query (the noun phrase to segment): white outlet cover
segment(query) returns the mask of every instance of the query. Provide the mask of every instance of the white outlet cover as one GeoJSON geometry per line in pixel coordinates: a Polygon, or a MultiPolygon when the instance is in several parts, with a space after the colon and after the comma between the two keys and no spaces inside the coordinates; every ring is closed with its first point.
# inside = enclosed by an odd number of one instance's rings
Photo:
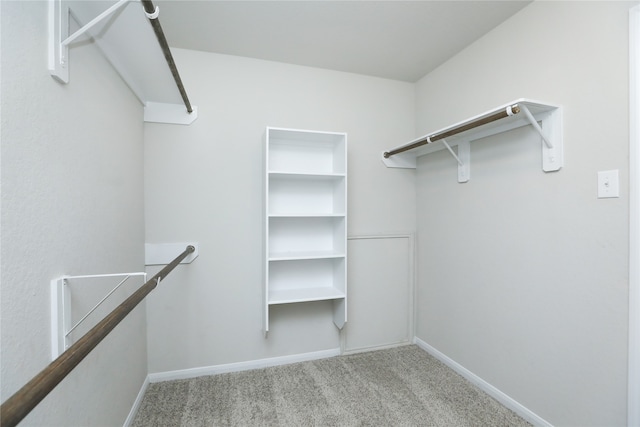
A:
{"type": "Polygon", "coordinates": [[[615,198],[619,197],[619,185],[618,170],[611,170],[607,171],[598,171],[598,198],[615,198]]]}

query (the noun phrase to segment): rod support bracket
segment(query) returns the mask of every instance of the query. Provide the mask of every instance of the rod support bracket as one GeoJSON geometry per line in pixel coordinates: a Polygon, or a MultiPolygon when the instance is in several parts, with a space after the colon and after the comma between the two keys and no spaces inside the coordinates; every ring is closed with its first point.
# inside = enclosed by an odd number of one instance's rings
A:
{"type": "MultiPolygon", "coordinates": [[[[469,141],[460,141],[457,146],[458,154],[455,153],[451,147],[444,138],[440,140],[445,147],[458,163],[458,182],[463,183],[468,182],[470,173],[470,146],[469,141]]],[[[427,136],[428,143],[432,143],[431,138],[427,136]]]]}
{"type": "Polygon", "coordinates": [[[187,264],[193,262],[199,255],[199,242],[189,242],[187,243],[145,243],[145,265],[164,265],[169,263],[173,259],[176,252],[186,249],[190,251],[190,254],[181,261],[181,264],[187,264]]]}
{"type": "Polygon", "coordinates": [[[535,131],[539,133],[542,141],[542,169],[546,172],[557,171],[563,167],[563,153],[562,108],[557,108],[539,118],[541,126],[526,105],[520,105],[521,110],[535,131]]]}
{"type": "Polygon", "coordinates": [[[52,77],[65,84],[69,82],[69,45],[80,37],[89,32],[89,30],[121,8],[127,5],[131,0],[120,0],[90,21],[72,34],[69,33],[69,19],[71,12],[69,6],[64,6],[62,0],[49,0],[48,17],[49,46],[48,57],[48,67],[52,77]]]}
{"type": "Polygon", "coordinates": [[[470,141],[466,140],[461,140],[457,145],[457,158],[459,159],[458,170],[458,183],[465,183],[469,181],[470,177],[470,166],[471,162],[470,155],[470,141]]]}
{"type": "Polygon", "coordinates": [[[146,12],[146,10],[144,10],[144,12],[148,19],[153,20],[153,19],[157,19],[159,15],[159,6],[156,5],[155,8],[154,12],[150,13],[146,12]]]}

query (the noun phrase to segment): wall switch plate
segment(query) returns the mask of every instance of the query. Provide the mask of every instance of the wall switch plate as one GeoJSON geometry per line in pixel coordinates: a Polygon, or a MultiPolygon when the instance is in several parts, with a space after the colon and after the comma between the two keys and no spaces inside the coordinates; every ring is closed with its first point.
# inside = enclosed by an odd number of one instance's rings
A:
{"type": "Polygon", "coordinates": [[[619,185],[618,170],[612,170],[608,171],[598,171],[598,198],[615,198],[619,197],[619,185]]]}

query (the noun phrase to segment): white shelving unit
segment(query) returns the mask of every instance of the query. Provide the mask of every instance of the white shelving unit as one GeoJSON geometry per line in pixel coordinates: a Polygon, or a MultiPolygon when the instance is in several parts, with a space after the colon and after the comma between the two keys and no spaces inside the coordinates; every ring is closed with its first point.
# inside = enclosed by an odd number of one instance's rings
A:
{"type": "Polygon", "coordinates": [[[347,170],[346,152],[347,134],[275,128],[268,127],[266,131],[265,158],[265,219],[264,316],[265,336],[269,330],[269,310],[271,305],[327,300],[333,300],[334,322],[338,328],[342,328],[347,320],[346,302],[347,170]]]}

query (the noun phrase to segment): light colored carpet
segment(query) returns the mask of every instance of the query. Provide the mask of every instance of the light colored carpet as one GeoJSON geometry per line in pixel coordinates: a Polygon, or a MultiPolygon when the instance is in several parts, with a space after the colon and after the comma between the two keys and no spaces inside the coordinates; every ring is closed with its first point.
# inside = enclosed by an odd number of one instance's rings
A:
{"type": "Polygon", "coordinates": [[[529,424],[417,346],[413,345],[249,371],[150,384],[133,423],[133,427],[160,426],[452,426],[528,426],[529,424]]]}

